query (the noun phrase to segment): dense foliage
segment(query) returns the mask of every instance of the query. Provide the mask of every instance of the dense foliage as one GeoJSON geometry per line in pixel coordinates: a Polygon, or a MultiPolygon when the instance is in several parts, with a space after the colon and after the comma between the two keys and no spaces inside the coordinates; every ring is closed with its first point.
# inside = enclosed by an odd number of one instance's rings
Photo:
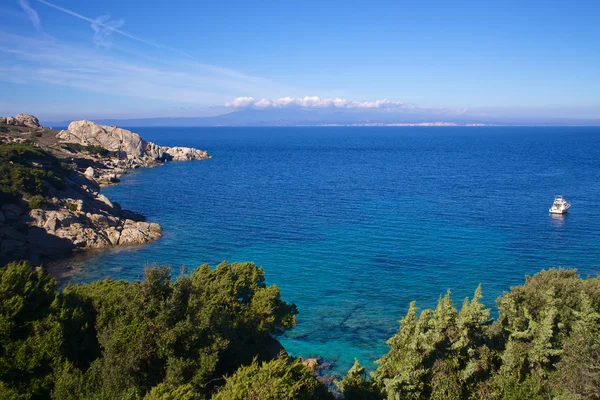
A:
{"type": "Polygon", "coordinates": [[[481,304],[481,287],[476,290],[472,300],[465,299],[459,312],[453,304],[449,294],[439,299],[436,310],[425,310],[418,314],[415,302],[411,303],[409,310],[402,320],[399,332],[388,341],[391,350],[381,359],[371,381],[359,376],[351,370],[343,383],[345,393],[351,388],[355,393],[348,399],[362,399],[377,395],[381,398],[400,399],[600,399],[600,278],[581,280],[574,270],[548,270],[527,278],[525,285],[513,288],[498,299],[499,318],[494,322],[490,317],[490,311],[481,304]]]}
{"type": "MultiPolygon", "coordinates": [[[[277,287],[265,285],[263,271],[250,263],[222,264],[213,270],[206,265],[173,279],[169,267],[147,268],[143,281],[133,282],[106,280],[57,290],[56,282],[45,273],[26,264],[13,263],[0,269],[0,398],[17,399],[51,398],[64,399],[250,399],[329,399],[333,397],[300,361],[286,356],[271,335],[293,327],[297,308],[282,301],[277,287]]],[[[412,302],[398,333],[388,340],[390,349],[370,378],[358,361],[337,385],[347,400],[408,399],[600,399],[600,278],[581,280],[573,270],[541,271],[498,299],[498,317],[495,321],[481,302],[481,287],[457,309],[448,294],[439,299],[436,309],[419,312],[412,302]]]]}
{"type": "Polygon", "coordinates": [[[69,173],[61,165],[60,161],[49,153],[32,145],[13,143],[0,144],[0,202],[5,203],[12,202],[24,197],[30,198],[36,196],[46,196],[51,186],[58,189],[65,187],[64,176],[69,173]]]}
{"type": "Polygon", "coordinates": [[[226,384],[213,398],[213,400],[281,400],[290,399],[307,400],[330,399],[335,398],[315,378],[310,370],[305,367],[299,359],[291,360],[282,355],[278,359],[260,364],[256,360],[250,365],[239,368],[233,376],[226,378],[226,384]]]}
{"type": "Polygon", "coordinates": [[[224,382],[224,376],[232,374],[241,366],[272,359],[280,351],[271,335],[292,327],[295,323],[296,307],[281,301],[278,287],[265,285],[263,270],[250,263],[221,264],[214,270],[205,265],[189,274],[182,274],[173,281],[169,267],[147,268],[143,282],[115,281],[108,279],[87,285],[68,286],[61,292],[57,291],[56,282],[40,270],[33,270],[26,264],[12,263],[0,269],[0,398],[106,399],[133,398],[206,398],[224,382]]]}

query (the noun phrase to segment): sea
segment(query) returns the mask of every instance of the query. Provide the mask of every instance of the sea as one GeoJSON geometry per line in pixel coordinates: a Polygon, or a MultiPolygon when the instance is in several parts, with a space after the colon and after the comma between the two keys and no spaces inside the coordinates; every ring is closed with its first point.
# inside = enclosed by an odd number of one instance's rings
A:
{"type": "Polygon", "coordinates": [[[457,307],[481,284],[485,303],[496,317],[495,300],[513,286],[523,284],[526,276],[551,267],[577,268],[582,277],[595,277],[600,271],[600,127],[288,127],[134,128],[128,128],[159,145],[195,147],[208,150],[213,159],[193,162],[170,162],[161,167],[132,171],[118,185],[101,189],[109,198],[163,226],[165,236],[152,244],[87,253],[64,261],[71,272],[61,282],[81,283],[104,278],[141,280],[145,266],[171,265],[176,276],[182,266],[191,269],[206,263],[215,266],[221,262],[251,261],[264,268],[267,283],[279,286],[283,300],[297,304],[299,311],[296,327],[278,338],[292,356],[320,357],[333,364],[333,373],[343,374],[357,358],[370,369],[377,367],[374,362],[388,351],[386,340],[396,333],[410,302],[416,299],[418,308],[431,308],[449,289],[457,307]],[[548,210],[557,194],[563,194],[573,206],[566,216],[549,215],[548,210]]]}

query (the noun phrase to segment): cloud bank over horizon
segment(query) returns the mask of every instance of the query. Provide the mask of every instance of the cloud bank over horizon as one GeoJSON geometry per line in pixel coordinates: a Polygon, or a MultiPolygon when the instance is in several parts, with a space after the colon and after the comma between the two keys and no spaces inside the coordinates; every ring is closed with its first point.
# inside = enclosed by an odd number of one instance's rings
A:
{"type": "Polygon", "coordinates": [[[303,108],[329,108],[352,109],[415,109],[415,106],[398,101],[393,101],[386,99],[371,101],[352,101],[342,98],[323,98],[316,96],[306,96],[302,97],[284,97],[270,100],[265,98],[257,99],[250,97],[239,97],[223,105],[228,108],[239,109],[253,108],[257,109],[280,108],[298,107],[303,108]]]}

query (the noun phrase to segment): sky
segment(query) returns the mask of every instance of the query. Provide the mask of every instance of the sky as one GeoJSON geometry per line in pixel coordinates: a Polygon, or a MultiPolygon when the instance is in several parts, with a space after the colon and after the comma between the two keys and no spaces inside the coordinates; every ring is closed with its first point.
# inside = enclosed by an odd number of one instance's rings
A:
{"type": "Polygon", "coordinates": [[[600,111],[600,0],[458,1],[439,0],[351,1],[220,1],[47,0],[1,0],[0,13],[0,116],[26,112],[51,121],[88,118],[202,117],[248,108],[364,108],[446,110],[450,113],[507,117],[599,119],[600,111]]]}

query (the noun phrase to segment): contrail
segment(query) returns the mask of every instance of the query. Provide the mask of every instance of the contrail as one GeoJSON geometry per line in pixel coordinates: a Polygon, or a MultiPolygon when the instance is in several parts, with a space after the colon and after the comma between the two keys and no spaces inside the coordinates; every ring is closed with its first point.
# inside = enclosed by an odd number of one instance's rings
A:
{"type": "Polygon", "coordinates": [[[28,17],[36,30],[43,35],[49,39],[53,39],[53,37],[49,35],[43,30],[42,26],[41,21],[37,12],[32,8],[30,6],[27,0],[19,0],[18,2],[21,7],[28,17]]]}
{"type": "Polygon", "coordinates": [[[50,7],[82,20],[86,21],[92,24],[96,24],[97,26],[101,26],[111,31],[119,34],[130,39],[134,40],[147,45],[153,47],[160,49],[173,51],[178,53],[186,57],[197,61],[197,59],[191,55],[181,50],[171,47],[152,42],[130,34],[124,31],[117,29],[112,26],[99,21],[94,19],[89,18],[77,13],[44,0],[37,0],[37,1],[50,7]]]}

